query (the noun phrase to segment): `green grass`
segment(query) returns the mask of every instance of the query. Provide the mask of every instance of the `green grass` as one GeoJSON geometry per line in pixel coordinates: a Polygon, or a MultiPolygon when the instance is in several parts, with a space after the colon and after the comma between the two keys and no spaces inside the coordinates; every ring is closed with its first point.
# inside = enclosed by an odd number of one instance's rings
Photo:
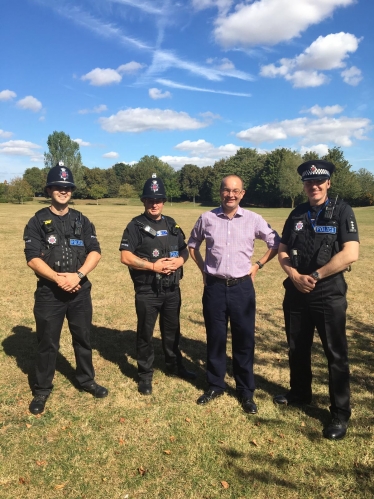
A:
{"type": "MultiPolygon", "coordinates": [[[[373,387],[372,369],[374,358],[372,305],[373,301],[374,208],[356,208],[361,240],[361,258],[346,277],[349,287],[348,332],[350,349],[353,415],[347,438],[340,442],[329,442],[322,437],[322,428],[329,418],[326,362],[319,339],[315,341],[313,357],[313,404],[304,410],[295,408],[283,410],[273,405],[272,397],[288,386],[287,349],[283,327],[282,304],[284,275],[275,259],[259,272],[256,279],[257,311],[255,367],[259,413],[255,416],[246,416],[235,398],[230,357],[232,353],[228,342],[228,393],[204,408],[194,403],[205,387],[205,332],[201,310],[202,281],[198,269],[192,261],[187,261],[182,287],[182,348],[187,367],[199,373],[196,382],[190,383],[166,376],[159,332],[156,328],[154,341],[156,352],[153,396],[144,397],[137,393],[135,350],[136,319],[132,284],[126,268],[120,264],[118,248],[123,230],[130,219],[141,212],[141,205],[99,204],[82,204],[77,206],[95,223],[104,256],[92,275],[94,313],[92,336],[97,381],[109,387],[109,397],[98,401],[74,386],[74,359],[69,331],[64,325],[53,391],[42,417],[34,417],[27,412],[31,394],[29,384],[33,382],[36,341],[32,306],[36,279],[24,262],[22,234],[25,223],[42,204],[0,205],[2,299],[0,303],[0,498],[13,498],[137,498],[183,499],[202,498],[370,498],[374,497],[373,387]]],[[[164,213],[174,217],[188,235],[196,219],[205,208],[185,203],[165,206],[164,213]]],[[[280,232],[289,210],[255,209],[280,232]]],[[[255,259],[265,252],[265,246],[258,241],[255,259]]]]}

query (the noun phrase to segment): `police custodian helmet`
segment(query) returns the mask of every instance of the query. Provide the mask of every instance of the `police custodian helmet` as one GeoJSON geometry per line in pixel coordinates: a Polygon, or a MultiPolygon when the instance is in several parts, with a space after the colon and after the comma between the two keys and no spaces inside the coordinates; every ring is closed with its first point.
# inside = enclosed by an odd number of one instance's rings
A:
{"type": "Polygon", "coordinates": [[[301,177],[301,181],[318,180],[326,180],[330,179],[331,175],[335,170],[335,166],[333,163],[323,160],[310,160],[305,162],[298,167],[297,171],[301,177]]]}
{"type": "Polygon", "coordinates": [[[157,175],[153,173],[152,178],[147,179],[145,183],[143,188],[143,192],[141,196],[141,199],[149,198],[152,199],[160,198],[165,199],[167,198],[164,185],[161,179],[157,177],[157,175]]]}
{"type": "Polygon", "coordinates": [[[56,166],[52,167],[49,171],[47,176],[47,180],[46,187],[57,186],[63,186],[70,187],[74,189],[76,188],[71,170],[69,168],[65,167],[63,162],[59,161],[56,166]]]}

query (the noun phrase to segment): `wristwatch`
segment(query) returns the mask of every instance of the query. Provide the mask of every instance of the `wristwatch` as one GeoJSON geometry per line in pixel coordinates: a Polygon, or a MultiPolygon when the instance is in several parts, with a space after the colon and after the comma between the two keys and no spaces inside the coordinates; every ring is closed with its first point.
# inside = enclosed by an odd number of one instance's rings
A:
{"type": "Polygon", "coordinates": [[[78,271],[76,272],[79,278],[82,279],[86,276],[82,273],[83,272],[78,271]]]}
{"type": "Polygon", "coordinates": [[[259,261],[254,262],[259,266],[259,269],[262,269],[264,265],[265,264],[263,264],[259,261]]]}
{"type": "Polygon", "coordinates": [[[311,277],[312,277],[317,281],[318,281],[322,278],[321,277],[318,271],[314,271],[311,275],[311,277]]]}

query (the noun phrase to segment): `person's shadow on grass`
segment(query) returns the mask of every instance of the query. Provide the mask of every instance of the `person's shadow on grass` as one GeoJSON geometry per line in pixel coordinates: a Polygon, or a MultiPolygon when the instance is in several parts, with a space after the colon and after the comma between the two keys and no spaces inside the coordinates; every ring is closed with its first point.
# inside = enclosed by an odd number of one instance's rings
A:
{"type": "MultiPolygon", "coordinates": [[[[27,375],[30,388],[32,390],[36,381],[35,372],[35,367],[37,348],[37,343],[36,332],[33,332],[32,327],[17,325],[12,328],[13,333],[3,340],[2,345],[5,353],[10,357],[14,357],[20,370],[27,375]]],[[[56,362],[56,371],[60,372],[68,380],[77,388],[79,388],[75,378],[75,369],[65,357],[58,351],[56,362]]]]}

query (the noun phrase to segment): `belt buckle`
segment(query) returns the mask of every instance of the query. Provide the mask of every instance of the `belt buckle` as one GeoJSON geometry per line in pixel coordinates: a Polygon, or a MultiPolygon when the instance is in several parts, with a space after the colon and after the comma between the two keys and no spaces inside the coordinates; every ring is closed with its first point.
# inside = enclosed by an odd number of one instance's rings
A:
{"type": "Polygon", "coordinates": [[[235,286],[238,282],[238,279],[234,278],[236,279],[227,279],[226,282],[226,286],[229,287],[235,286]]]}

